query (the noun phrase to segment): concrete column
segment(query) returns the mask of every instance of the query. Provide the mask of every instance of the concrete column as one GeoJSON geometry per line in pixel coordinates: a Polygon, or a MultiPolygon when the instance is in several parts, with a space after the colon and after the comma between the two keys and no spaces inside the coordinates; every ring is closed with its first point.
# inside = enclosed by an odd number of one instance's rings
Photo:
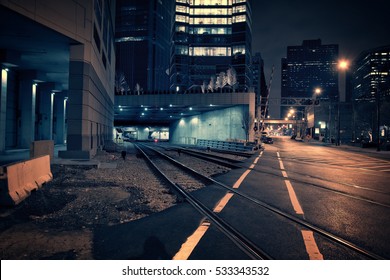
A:
{"type": "Polygon", "coordinates": [[[55,106],[55,112],[56,110],[55,118],[56,116],[55,131],[54,140],[55,144],[65,144],[66,142],[66,115],[67,97],[65,97],[63,92],[59,93],[58,93],[54,96],[55,106]]]}
{"type": "Polygon", "coordinates": [[[54,97],[55,93],[53,91],[54,87],[54,83],[40,84],[39,91],[39,119],[38,136],[39,140],[53,140],[53,109],[54,97]]]}
{"type": "Polygon", "coordinates": [[[7,99],[7,82],[8,74],[7,70],[3,69],[1,71],[1,75],[0,104],[0,154],[4,152],[5,151],[5,147],[6,139],[5,140],[6,134],[6,119],[7,99]]]}
{"type": "Polygon", "coordinates": [[[31,79],[26,78],[21,80],[19,86],[19,106],[21,114],[20,115],[19,148],[30,148],[30,144],[35,140],[35,121],[36,93],[38,85],[31,79]]]}
{"type": "Polygon", "coordinates": [[[65,158],[90,158],[92,134],[88,103],[88,85],[89,71],[88,64],[83,62],[85,45],[72,45],[70,48],[70,55],[69,86],[67,106],[67,151],[60,151],[59,156],[65,158]]]}

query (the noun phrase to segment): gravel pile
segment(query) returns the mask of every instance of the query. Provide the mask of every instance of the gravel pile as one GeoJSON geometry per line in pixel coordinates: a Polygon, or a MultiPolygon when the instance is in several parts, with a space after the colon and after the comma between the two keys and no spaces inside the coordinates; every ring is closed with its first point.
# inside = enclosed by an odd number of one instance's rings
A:
{"type": "MultiPolygon", "coordinates": [[[[121,153],[112,153],[102,152],[93,159],[100,161],[105,168],[98,168],[90,166],[72,165],[52,165],[53,180],[34,193],[14,209],[0,209],[0,259],[91,259],[92,232],[95,227],[112,225],[129,222],[163,210],[176,204],[176,197],[151,173],[151,169],[142,158],[138,157],[134,150],[128,150],[126,160],[121,159],[121,153]]],[[[212,167],[203,165],[203,169],[207,169],[208,175],[219,174],[228,171],[216,165],[212,167]]]]}

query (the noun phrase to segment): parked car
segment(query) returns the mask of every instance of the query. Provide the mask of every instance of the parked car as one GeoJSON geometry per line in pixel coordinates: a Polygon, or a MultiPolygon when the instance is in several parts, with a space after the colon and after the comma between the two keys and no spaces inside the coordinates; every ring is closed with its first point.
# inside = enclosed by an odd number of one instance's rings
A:
{"type": "Polygon", "coordinates": [[[263,141],[263,143],[269,144],[273,144],[273,139],[270,137],[265,137],[263,141]]]}

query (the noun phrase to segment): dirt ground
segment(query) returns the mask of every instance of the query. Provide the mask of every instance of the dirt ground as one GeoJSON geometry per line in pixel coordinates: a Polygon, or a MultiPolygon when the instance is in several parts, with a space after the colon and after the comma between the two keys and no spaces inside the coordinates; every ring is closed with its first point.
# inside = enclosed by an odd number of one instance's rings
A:
{"type": "Polygon", "coordinates": [[[150,173],[150,169],[146,164],[143,159],[137,158],[135,154],[128,154],[125,161],[121,158],[119,153],[107,153],[103,152],[95,158],[103,163],[104,168],[97,168],[92,166],[72,165],[52,165],[53,180],[34,192],[20,204],[11,208],[0,208],[0,256],[1,260],[36,259],[94,259],[92,250],[93,230],[98,227],[130,222],[160,211],[172,206],[176,203],[176,198],[150,173]]]}

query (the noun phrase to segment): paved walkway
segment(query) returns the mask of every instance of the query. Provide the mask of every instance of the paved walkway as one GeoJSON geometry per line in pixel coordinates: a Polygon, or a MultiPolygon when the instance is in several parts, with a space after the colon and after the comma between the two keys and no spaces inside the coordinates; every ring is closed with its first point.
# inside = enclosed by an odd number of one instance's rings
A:
{"type": "MultiPolygon", "coordinates": [[[[311,141],[302,141],[303,144],[312,145],[316,145],[329,147],[342,150],[359,153],[379,157],[385,159],[389,159],[390,161],[390,151],[387,151],[383,150],[377,151],[377,147],[364,148],[357,146],[345,144],[341,144],[340,146],[336,146],[335,144],[330,143],[326,143],[314,140],[309,140],[311,141]]],[[[298,140],[296,141],[300,141],[302,140],[298,140]]]]}

